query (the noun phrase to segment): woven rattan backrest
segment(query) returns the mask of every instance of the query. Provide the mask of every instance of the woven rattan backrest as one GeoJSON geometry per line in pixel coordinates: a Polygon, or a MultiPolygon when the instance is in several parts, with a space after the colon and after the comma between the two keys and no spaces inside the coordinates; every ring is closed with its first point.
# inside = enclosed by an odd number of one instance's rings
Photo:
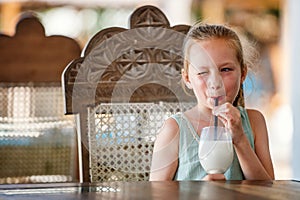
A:
{"type": "Polygon", "coordinates": [[[89,110],[89,132],[90,152],[91,182],[106,181],[147,181],[149,177],[154,142],[159,129],[170,115],[187,109],[191,107],[194,103],[186,103],[182,104],[176,103],[161,102],[160,104],[152,103],[129,103],[101,104],[94,108],[89,110]]]}
{"type": "Polygon", "coordinates": [[[158,130],[166,118],[173,113],[184,110],[194,102],[194,98],[184,93],[181,84],[181,77],[182,61],[181,48],[185,34],[189,30],[189,26],[185,25],[170,26],[169,22],[161,10],[152,6],[143,6],[134,11],[130,18],[130,29],[113,27],[99,31],[88,43],[81,57],[68,65],[63,74],[63,85],[65,94],[66,114],[79,114],[82,148],[83,181],[89,181],[132,180],[136,181],[143,180],[148,180],[153,144],[158,130]]]}
{"type": "Polygon", "coordinates": [[[64,109],[63,96],[61,90],[61,74],[66,64],[80,55],[80,48],[77,42],[70,38],[63,36],[45,36],[44,28],[37,18],[31,13],[24,13],[21,17],[16,27],[16,32],[14,36],[0,35],[0,146],[0,183],[6,183],[39,182],[76,181],[78,178],[76,158],[76,138],[75,123],[73,117],[64,115],[64,109]]]}

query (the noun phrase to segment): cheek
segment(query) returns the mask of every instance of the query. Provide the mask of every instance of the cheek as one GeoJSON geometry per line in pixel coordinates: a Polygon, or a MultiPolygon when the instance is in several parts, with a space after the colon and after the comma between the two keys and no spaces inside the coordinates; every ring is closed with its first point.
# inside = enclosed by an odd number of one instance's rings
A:
{"type": "Polygon", "coordinates": [[[239,91],[240,87],[240,81],[232,82],[234,81],[228,81],[230,82],[226,82],[224,83],[225,87],[226,95],[229,99],[228,100],[233,102],[239,91]]]}
{"type": "Polygon", "coordinates": [[[191,83],[192,86],[194,90],[197,90],[202,89],[200,90],[206,89],[207,85],[205,80],[202,78],[198,77],[194,77],[190,79],[191,83]]]}
{"type": "Polygon", "coordinates": [[[204,96],[205,94],[206,89],[207,91],[207,86],[206,81],[202,79],[197,77],[198,78],[194,77],[193,79],[190,79],[190,81],[194,94],[198,97],[204,96]]]}

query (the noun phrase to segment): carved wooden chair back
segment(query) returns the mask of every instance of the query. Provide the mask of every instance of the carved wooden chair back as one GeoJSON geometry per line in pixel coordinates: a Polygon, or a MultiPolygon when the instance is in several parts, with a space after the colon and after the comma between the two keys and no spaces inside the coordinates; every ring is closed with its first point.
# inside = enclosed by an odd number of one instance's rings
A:
{"type": "Polygon", "coordinates": [[[184,110],[194,102],[194,98],[185,93],[181,84],[181,71],[183,62],[181,53],[184,36],[189,29],[189,25],[179,25],[171,27],[168,20],[162,11],[152,6],[143,6],[134,11],[130,18],[130,29],[114,27],[99,31],[88,43],[81,57],[68,65],[63,74],[62,80],[65,96],[66,114],[78,114],[81,135],[82,173],[82,181],[89,181],[93,182],[102,181],[128,180],[135,181],[148,180],[149,176],[153,145],[156,135],[164,120],[173,113],[184,110]]]}
{"type": "Polygon", "coordinates": [[[17,24],[16,28],[16,32],[14,36],[10,36],[3,34],[0,35],[0,148],[0,183],[24,182],[63,181],[75,181],[77,178],[77,168],[74,161],[74,156],[76,159],[76,144],[75,123],[71,116],[65,116],[63,112],[64,108],[61,87],[61,74],[66,65],[73,59],[79,56],[81,51],[80,47],[76,41],[70,38],[63,36],[52,36],[46,37],[44,28],[38,19],[33,13],[24,13],[17,24]]]}

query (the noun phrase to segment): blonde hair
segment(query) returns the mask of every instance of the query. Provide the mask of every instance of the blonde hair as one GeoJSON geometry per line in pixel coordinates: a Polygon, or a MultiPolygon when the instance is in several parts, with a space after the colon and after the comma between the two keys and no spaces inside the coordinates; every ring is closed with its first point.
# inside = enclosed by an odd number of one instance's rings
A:
{"type": "MultiPolygon", "coordinates": [[[[255,65],[255,60],[257,60],[257,55],[251,45],[249,41],[247,45],[250,51],[245,51],[239,36],[233,29],[225,25],[202,23],[200,22],[191,27],[189,31],[186,36],[183,47],[184,62],[183,69],[187,73],[189,64],[188,59],[187,59],[190,46],[193,41],[205,41],[213,39],[225,39],[227,44],[232,48],[236,50],[237,59],[241,67],[241,72],[246,73],[248,68],[253,68],[255,65]]],[[[243,85],[241,84],[238,94],[235,99],[233,103],[234,106],[244,106],[244,98],[243,85]]],[[[243,44],[248,41],[244,38],[243,38],[243,44]]]]}

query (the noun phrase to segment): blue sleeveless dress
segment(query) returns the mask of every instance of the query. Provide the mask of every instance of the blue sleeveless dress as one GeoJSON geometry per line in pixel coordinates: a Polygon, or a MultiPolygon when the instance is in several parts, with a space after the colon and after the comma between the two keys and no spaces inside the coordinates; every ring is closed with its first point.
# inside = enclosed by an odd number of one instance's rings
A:
{"type": "MultiPolygon", "coordinates": [[[[188,120],[183,113],[178,113],[170,117],[175,119],[180,129],[179,150],[179,161],[177,170],[175,175],[174,180],[200,180],[207,175],[205,171],[202,167],[199,161],[198,152],[198,146],[199,136],[194,129],[192,125],[188,120]],[[198,137],[196,141],[194,137],[198,137]]],[[[241,180],[245,179],[243,173],[241,169],[240,164],[235,151],[234,152],[234,156],[233,161],[231,166],[225,173],[226,180],[241,180]]],[[[254,149],[254,139],[247,112],[243,107],[238,107],[239,111],[240,110],[243,128],[252,148],[254,149]]]]}

